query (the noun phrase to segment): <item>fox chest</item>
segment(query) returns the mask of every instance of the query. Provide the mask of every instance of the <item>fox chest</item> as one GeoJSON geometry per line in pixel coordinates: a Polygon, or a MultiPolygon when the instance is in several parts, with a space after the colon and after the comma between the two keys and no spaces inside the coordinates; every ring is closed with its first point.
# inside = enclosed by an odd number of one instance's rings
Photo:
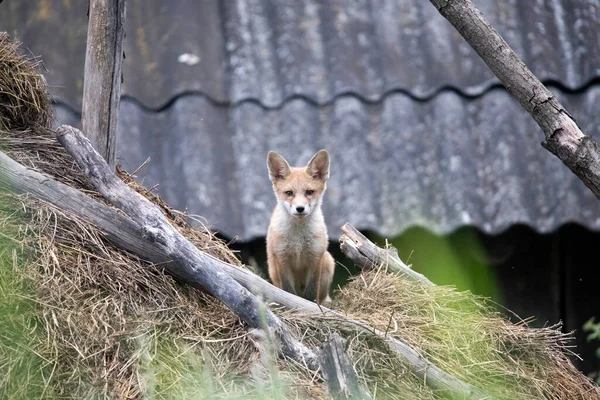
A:
{"type": "Polygon", "coordinates": [[[280,259],[293,270],[297,271],[302,270],[309,269],[317,264],[326,250],[326,241],[321,235],[310,232],[305,232],[299,231],[294,234],[283,237],[274,250],[277,252],[280,259]]]}

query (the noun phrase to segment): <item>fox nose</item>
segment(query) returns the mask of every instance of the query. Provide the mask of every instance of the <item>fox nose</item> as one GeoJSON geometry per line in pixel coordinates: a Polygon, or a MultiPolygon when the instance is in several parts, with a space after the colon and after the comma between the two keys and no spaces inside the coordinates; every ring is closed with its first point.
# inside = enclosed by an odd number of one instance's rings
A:
{"type": "Polygon", "coordinates": [[[302,213],[305,209],[305,207],[303,206],[298,206],[297,205],[296,210],[298,213],[302,213]]]}

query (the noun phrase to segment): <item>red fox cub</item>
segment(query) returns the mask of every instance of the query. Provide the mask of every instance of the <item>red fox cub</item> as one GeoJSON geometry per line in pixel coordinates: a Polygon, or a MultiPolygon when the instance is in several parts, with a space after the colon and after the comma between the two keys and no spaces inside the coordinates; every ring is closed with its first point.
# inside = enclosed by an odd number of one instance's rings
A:
{"type": "Polygon", "coordinates": [[[333,258],[327,250],[328,242],[328,235],[321,208],[322,200],[329,174],[329,156],[326,150],[320,150],[312,158],[305,168],[291,167],[282,156],[274,152],[268,152],[267,164],[277,203],[271,218],[267,235],[267,251],[269,276],[274,285],[287,291],[319,303],[330,301],[329,292],[334,273],[335,263],[333,258]]]}

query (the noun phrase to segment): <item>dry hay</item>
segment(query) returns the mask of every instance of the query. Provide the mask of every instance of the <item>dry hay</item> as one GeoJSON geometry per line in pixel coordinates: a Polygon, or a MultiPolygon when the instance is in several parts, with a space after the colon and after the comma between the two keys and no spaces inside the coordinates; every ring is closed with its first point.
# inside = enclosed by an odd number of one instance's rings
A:
{"type": "MultiPolygon", "coordinates": [[[[222,396],[226,393],[248,396],[260,389],[256,382],[251,384],[242,379],[260,367],[261,338],[246,330],[242,322],[217,300],[194,288],[178,283],[161,269],[115,247],[104,238],[99,230],[75,216],[29,197],[2,195],[4,207],[2,233],[25,249],[18,264],[19,274],[25,281],[33,309],[28,326],[38,333],[38,342],[26,344],[44,360],[45,375],[35,391],[35,382],[28,382],[27,394],[43,392],[44,397],[78,398],[102,395],[118,398],[140,398],[152,393],[157,398],[222,396]]],[[[60,146],[47,146],[53,139],[49,133],[28,132],[2,133],[3,148],[11,157],[54,176],[58,180],[83,190],[100,200],[99,196],[84,184],[85,179],[60,146]]],[[[186,216],[170,208],[152,193],[132,182],[131,176],[121,173],[124,180],[160,206],[176,228],[199,248],[218,258],[236,265],[240,264],[234,253],[208,230],[193,229],[186,221],[186,216]]],[[[281,381],[292,381],[297,385],[290,388],[290,393],[318,394],[324,391],[311,373],[280,361],[281,381]]],[[[0,374],[4,365],[11,369],[11,360],[3,360],[0,350],[0,374]]],[[[16,390],[25,392],[26,388],[10,388],[11,394],[16,390]]],[[[277,385],[267,385],[271,390],[277,385]]]]}
{"type": "MultiPolygon", "coordinates": [[[[0,396],[15,398],[77,398],[88,397],[139,398],[143,397],[166,398],[324,398],[324,383],[301,365],[272,357],[270,340],[245,329],[243,323],[219,302],[199,290],[176,282],[159,268],[111,245],[93,225],[32,198],[2,194],[0,226],[0,396]]],[[[600,399],[598,388],[576,370],[566,357],[566,337],[556,329],[533,329],[507,322],[480,298],[445,287],[424,288],[378,270],[362,274],[336,294],[333,308],[408,342],[442,369],[493,394],[497,399],[600,399]]],[[[316,349],[332,330],[342,331],[349,340],[348,354],[354,359],[360,381],[377,399],[439,399],[445,394],[433,392],[411,374],[406,365],[379,339],[335,319],[310,317],[287,311],[275,310],[304,343],[316,349]]],[[[9,121],[4,125],[18,128],[0,129],[0,147],[13,158],[103,202],[46,127],[48,122],[35,117],[23,125],[9,121]]],[[[122,179],[161,207],[173,224],[199,248],[227,262],[240,265],[234,253],[207,229],[191,229],[186,215],[171,209],[150,191],[134,183],[131,176],[121,172],[122,179]]]]}
{"type": "MultiPolygon", "coordinates": [[[[484,389],[496,399],[593,399],[600,398],[599,388],[575,368],[568,358],[571,336],[560,332],[560,326],[535,329],[527,326],[526,321],[516,324],[508,322],[489,301],[467,292],[459,292],[448,286],[436,286],[426,287],[383,271],[383,267],[363,274],[338,292],[334,305],[354,318],[367,322],[372,326],[404,340],[437,366],[464,381],[484,389]]],[[[366,356],[368,362],[372,362],[371,357],[366,356]]]]}
{"type": "MultiPolygon", "coordinates": [[[[265,347],[258,336],[246,330],[240,320],[218,301],[199,290],[178,283],[163,270],[115,247],[91,224],[30,197],[3,193],[1,197],[0,240],[2,271],[0,275],[0,327],[0,371],[0,398],[74,398],[106,396],[117,398],[139,398],[151,395],[158,398],[244,396],[281,389],[282,382],[294,382],[287,392],[312,397],[324,391],[311,372],[280,361],[279,381],[259,374],[264,364],[258,349],[265,347]],[[250,374],[254,376],[253,383],[245,379],[250,374]]],[[[7,87],[7,98],[23,98],[24,88],[32,89],[37,106],[17,115],[5,114],[6,120],[0,128],[0,149],[21,164],[44,173],[99,200],[103,200],[48,129],[51,121],[40,117],[49,113],[43,107],[51,103],[44,86],[35,86],[41,77],[30,70],[34,64],[14,57],[18,44],[10,42],[1,42],[0,54],[14,53],[11,63],[1,64],[1,76],[21,76],[32,81],[7,87]]],[[[220,259],[239,266],[240,262],[233,252],[207,229],[193,229],[189,223],[190,216],[172,209],[150,191],[134,183],[131,176],[121,172],[122,179],[159,206],[175,227],[199,248],[220,259]]],[[[15,105],[30,104],[19,100],[15,105]]]]}
{"type": "Polygon", "coordinates": [[[31,60],[19,54],[19,43],[12,41],[8,34],[0,31],[0,130],[17,130],[26,129],[32,126],[48,126],[52,118],[52,108],[50,98],[48,94],[44,77],[38,72],[39,61],[31,60]]]}

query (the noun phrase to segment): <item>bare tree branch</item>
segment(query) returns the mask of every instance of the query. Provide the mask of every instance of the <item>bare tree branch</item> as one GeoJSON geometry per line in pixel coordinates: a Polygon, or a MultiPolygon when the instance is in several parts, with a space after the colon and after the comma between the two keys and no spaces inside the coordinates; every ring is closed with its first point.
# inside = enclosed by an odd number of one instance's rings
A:
{"type": "Polygon", "coordinates": [[[600,199],[600,148],[595,140],[581,131],[574,119],[549,90],[534,75],[470,0],[429,0],[438,10],[457,30],[500,80],[509,92],[533,118],[545,134],[545,141],[541,145],[555,155],[592,190],[596,197],[600,199]]]}
{"type": "Polygon", "coordinates": [[[175,263],[170,266],[179,266],[174,273],[186,280],[199,283],[209,293],[224,303],[237,315],[252,328],[263,328],[263,320],[281,342],[284,353],[300,363],[306,363],[312,370],[318,370],[320,366],[317,358],[313,352],[295,339],[282,322],[268,309],[261,309],[259,299],[233,279],[228,273],[216,265],[213,258],[200,251],[170,224],[159,208],[124,183],[112,170],[83,134],[74,128],[67,126],[60,126],[56,132],[58,140],[73,157],[75,161],[86,174],[96,189],[110,202],[122,210],[131,218],[141,226],[142,237],[147,238],[163,251],[175,263]]]}
{"type": "MultiPolygon", "coordinates": [[[[312,315],[333,319],[347,329],[357,330],[377,336],[387,343],[406,363],[415,375],[432,388],[462,399],[490,399],[489,395],[481,390],[450,375],[427,360],[408,344],[397,338],[359,321],[353,320],[332,310],[279,289],[248,270],[226,263],[196,249],[202,256],[192,270],[188,265],[174,262],[164,247],[152,242],[150,236],[142,239],[142,230],[138,224],[131,219],[94,200],[77,190],[54,180],[50,177],[25,167],[0,152],[0,189],[19,194],[30,194],[39,199],[87,220],[99,228],[107,238],[121,248],[137,255],[143,259],[162,265],[170,273],[179,279],[196,285],[200,284],[204,287],[200,273],[214,277],[211,273],[217,270],[224,271],[245,288],[257,296],[262,296],[266,301],[312,315]]],[[[311,368],[316,369],[318,364],[314,359],[315,355],[308,349],[295,340],[283,337],[281,352],[298,361],[304,359],[311,368]]],[[[61,132],[73,129],[69,127],[60,127],[61,132]]],[[[94,174],[102,174],[99,170],[94,174]]],[[[107,170],[106,164],[102,170],[107,170]]]]}

